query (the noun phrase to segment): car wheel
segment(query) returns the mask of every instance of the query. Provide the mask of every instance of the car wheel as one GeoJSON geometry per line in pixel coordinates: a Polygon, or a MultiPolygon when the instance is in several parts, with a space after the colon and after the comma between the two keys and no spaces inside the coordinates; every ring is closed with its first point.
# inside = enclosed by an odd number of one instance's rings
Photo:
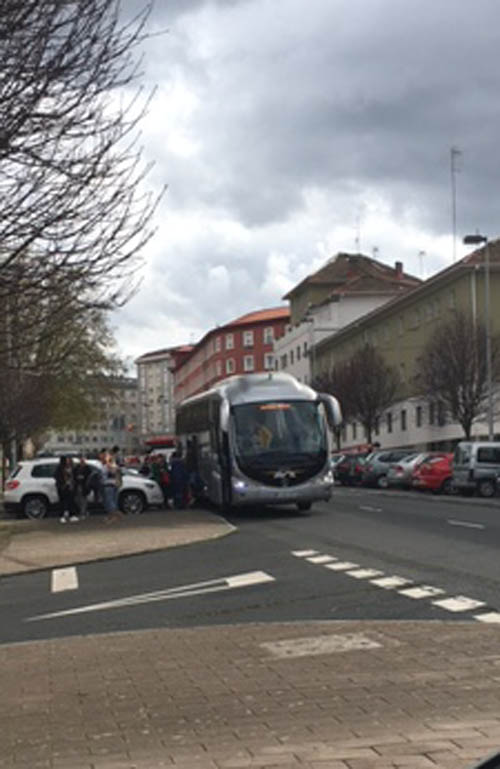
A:
{"type": "Polygon", "coordinates": [[[378,488],[385,489],[387,489],[389,485],[388,480],[386,475],[382,475],[377,478],[377,484],[378,488]]]}
{"type": "Polygon", "coordinates": [[[26,517],[35,520],[44,518],[47,514],[49,509],[49,504],[47,499],[42,495],[31,495],[25,497],[22,502],[22,511],[26,517]]]}
{"type": "Polygon", "coordinates": [[[495,495],[496,491],[496,485],[493,479],[484,479],[478,483],[478,492],[481,497],[491,498],[495,495]]]}
{"type": "Polygon", "coordinates": [[[443,482],[440,488],[440,492],[446,495],[451,495],[453,492],[453,482],[451,478],[446,478],[443,482]]]}
{"type": "Polygon", "coordinates": [[[134,515],[138,515],[144,512],[146,505],[146,501],[144,496],[141,492],[133,491],[125,491],[120,495],[119,502],[120,509],[127,514],[134,515]]]}
{"type": "Polygon", "coordinates": [[[299,511],[304,512],[308,511],[311,509],[312,503],[310,502],[300,502],[296,504],[299,511]]]}

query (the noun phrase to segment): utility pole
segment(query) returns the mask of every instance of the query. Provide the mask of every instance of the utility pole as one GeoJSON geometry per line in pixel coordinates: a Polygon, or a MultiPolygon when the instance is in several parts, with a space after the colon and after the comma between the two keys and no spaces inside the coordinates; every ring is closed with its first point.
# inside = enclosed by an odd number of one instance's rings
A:
{"type": "Polygon", "coordinates": [[[456,173],[460,170],[457,165],[458,158],[463,154],[457,147],[452,146],[450,150],[450,161],[451,183],[451,189],[452,221],[452,235],[453,241],[452,245],[453,253],[453,264],[456,260],[456,228],[457,224],[456,205],[456,173]]]}

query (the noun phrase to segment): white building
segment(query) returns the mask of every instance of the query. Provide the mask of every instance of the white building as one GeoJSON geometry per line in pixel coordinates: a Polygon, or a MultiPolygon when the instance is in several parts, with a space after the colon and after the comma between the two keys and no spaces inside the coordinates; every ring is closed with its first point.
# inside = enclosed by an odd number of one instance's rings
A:
{"type": "Polygon", "coordinates": [[[283,298],[290,300],[291,322],[287,327],[285,334],[274,343],[275,367],[287,371],[305,383],[311,383],[315,374],[315,347],[322,340],[394,298],[420,284],[419,280],[404,273],[402,263],[397,261],[393,268],[367,256],[340,253],[314,274],[308,276],[283,298]]]}

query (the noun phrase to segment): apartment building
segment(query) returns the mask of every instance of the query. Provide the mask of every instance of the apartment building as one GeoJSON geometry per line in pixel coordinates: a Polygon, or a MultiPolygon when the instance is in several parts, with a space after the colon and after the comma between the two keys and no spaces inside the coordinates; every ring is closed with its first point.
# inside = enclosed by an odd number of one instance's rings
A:
{"type": "Polygon", "coordinates": [[[315,374],[315,349],[320,342],[361,317],[419,285],[420,280],[404,272],[402,263],[397,261],[393,267],[361,254],[338,253],[319,270],[305,278],[283,297],[290,302],[290,323],[286,326],[285,334],[275,342],[274,350],[277,367],[292,374],[305,383],[311,383],[315,374]]]}
{"type": "MultiPolygon", "coordinates": [[[[441,271],[414,289],[364,315],[317,344],[315,352],[316,369],[319,375],[326,374],[336,362],[348,359],[362,345],[370,343],[382,353],[387,362],[398,371],[401,384],[398,395],[393,405],[387,410],[376,431],[376,439],[384,447],[416,447],[426,449],[448,449],[464,435],[460,425],[451,421],[439,403],[427,400],[420,395],[416,381],[419,361],[426,343],[434,333],[439,324],[449,318],[451,310],[462,310],[470,313],[474,319],[485,320],[485,247],[473,252],[460,261],[441,271]]],[[[500,333],[500,305],[496,304],[495,297],[500,295],[500,240],[489,244],[490,265],[491,327],[492,334],[500,333]]],[[[361,444],[365,439],[360,426],[353,423],[344,427],[343,446],[361,444]]],[[[487,428],[483,421],[473,426],[474,437],[487,437],[487,428]]],[[[495,433],[500,433],[500,424],[496,414],[495,433]]]]}
{"type": "Polygon", "coordinates": [[[178,364],[175,370],[175,402],[178,403],[190,396],[210,388],[214,383],[231,375],[238,374],[260,372],[274,369],[275,363],[273,348],[274,341],[283,335],[290,316],[289,309],[285,306],[248,313],[224,325],[211,329],[178,364]]]}

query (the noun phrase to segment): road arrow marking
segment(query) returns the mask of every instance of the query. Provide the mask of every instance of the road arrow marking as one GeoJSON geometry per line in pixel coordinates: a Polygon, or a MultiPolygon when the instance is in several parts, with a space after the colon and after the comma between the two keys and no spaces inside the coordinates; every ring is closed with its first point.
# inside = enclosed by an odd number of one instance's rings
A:
{"type": "Polygon", "coordinates": [[[466,528],[485,529],[485,525],[477,523],[459,520],[448,519],[448,522],[450,525],[466,527],[466,528]]]}
{"type": "Polygon", "coordinates": [[[170,600],[210,593],[221,592],[237,588],[266,583],[275,581],[275,578],[263,571],[256,571],[209,581],[196,583],[189,585],[141,594],[119,599],[69,609],[30,617],[25,619],[26,622],[37,621],[99,611],[136,605],[145,603],[170,600]]]}

